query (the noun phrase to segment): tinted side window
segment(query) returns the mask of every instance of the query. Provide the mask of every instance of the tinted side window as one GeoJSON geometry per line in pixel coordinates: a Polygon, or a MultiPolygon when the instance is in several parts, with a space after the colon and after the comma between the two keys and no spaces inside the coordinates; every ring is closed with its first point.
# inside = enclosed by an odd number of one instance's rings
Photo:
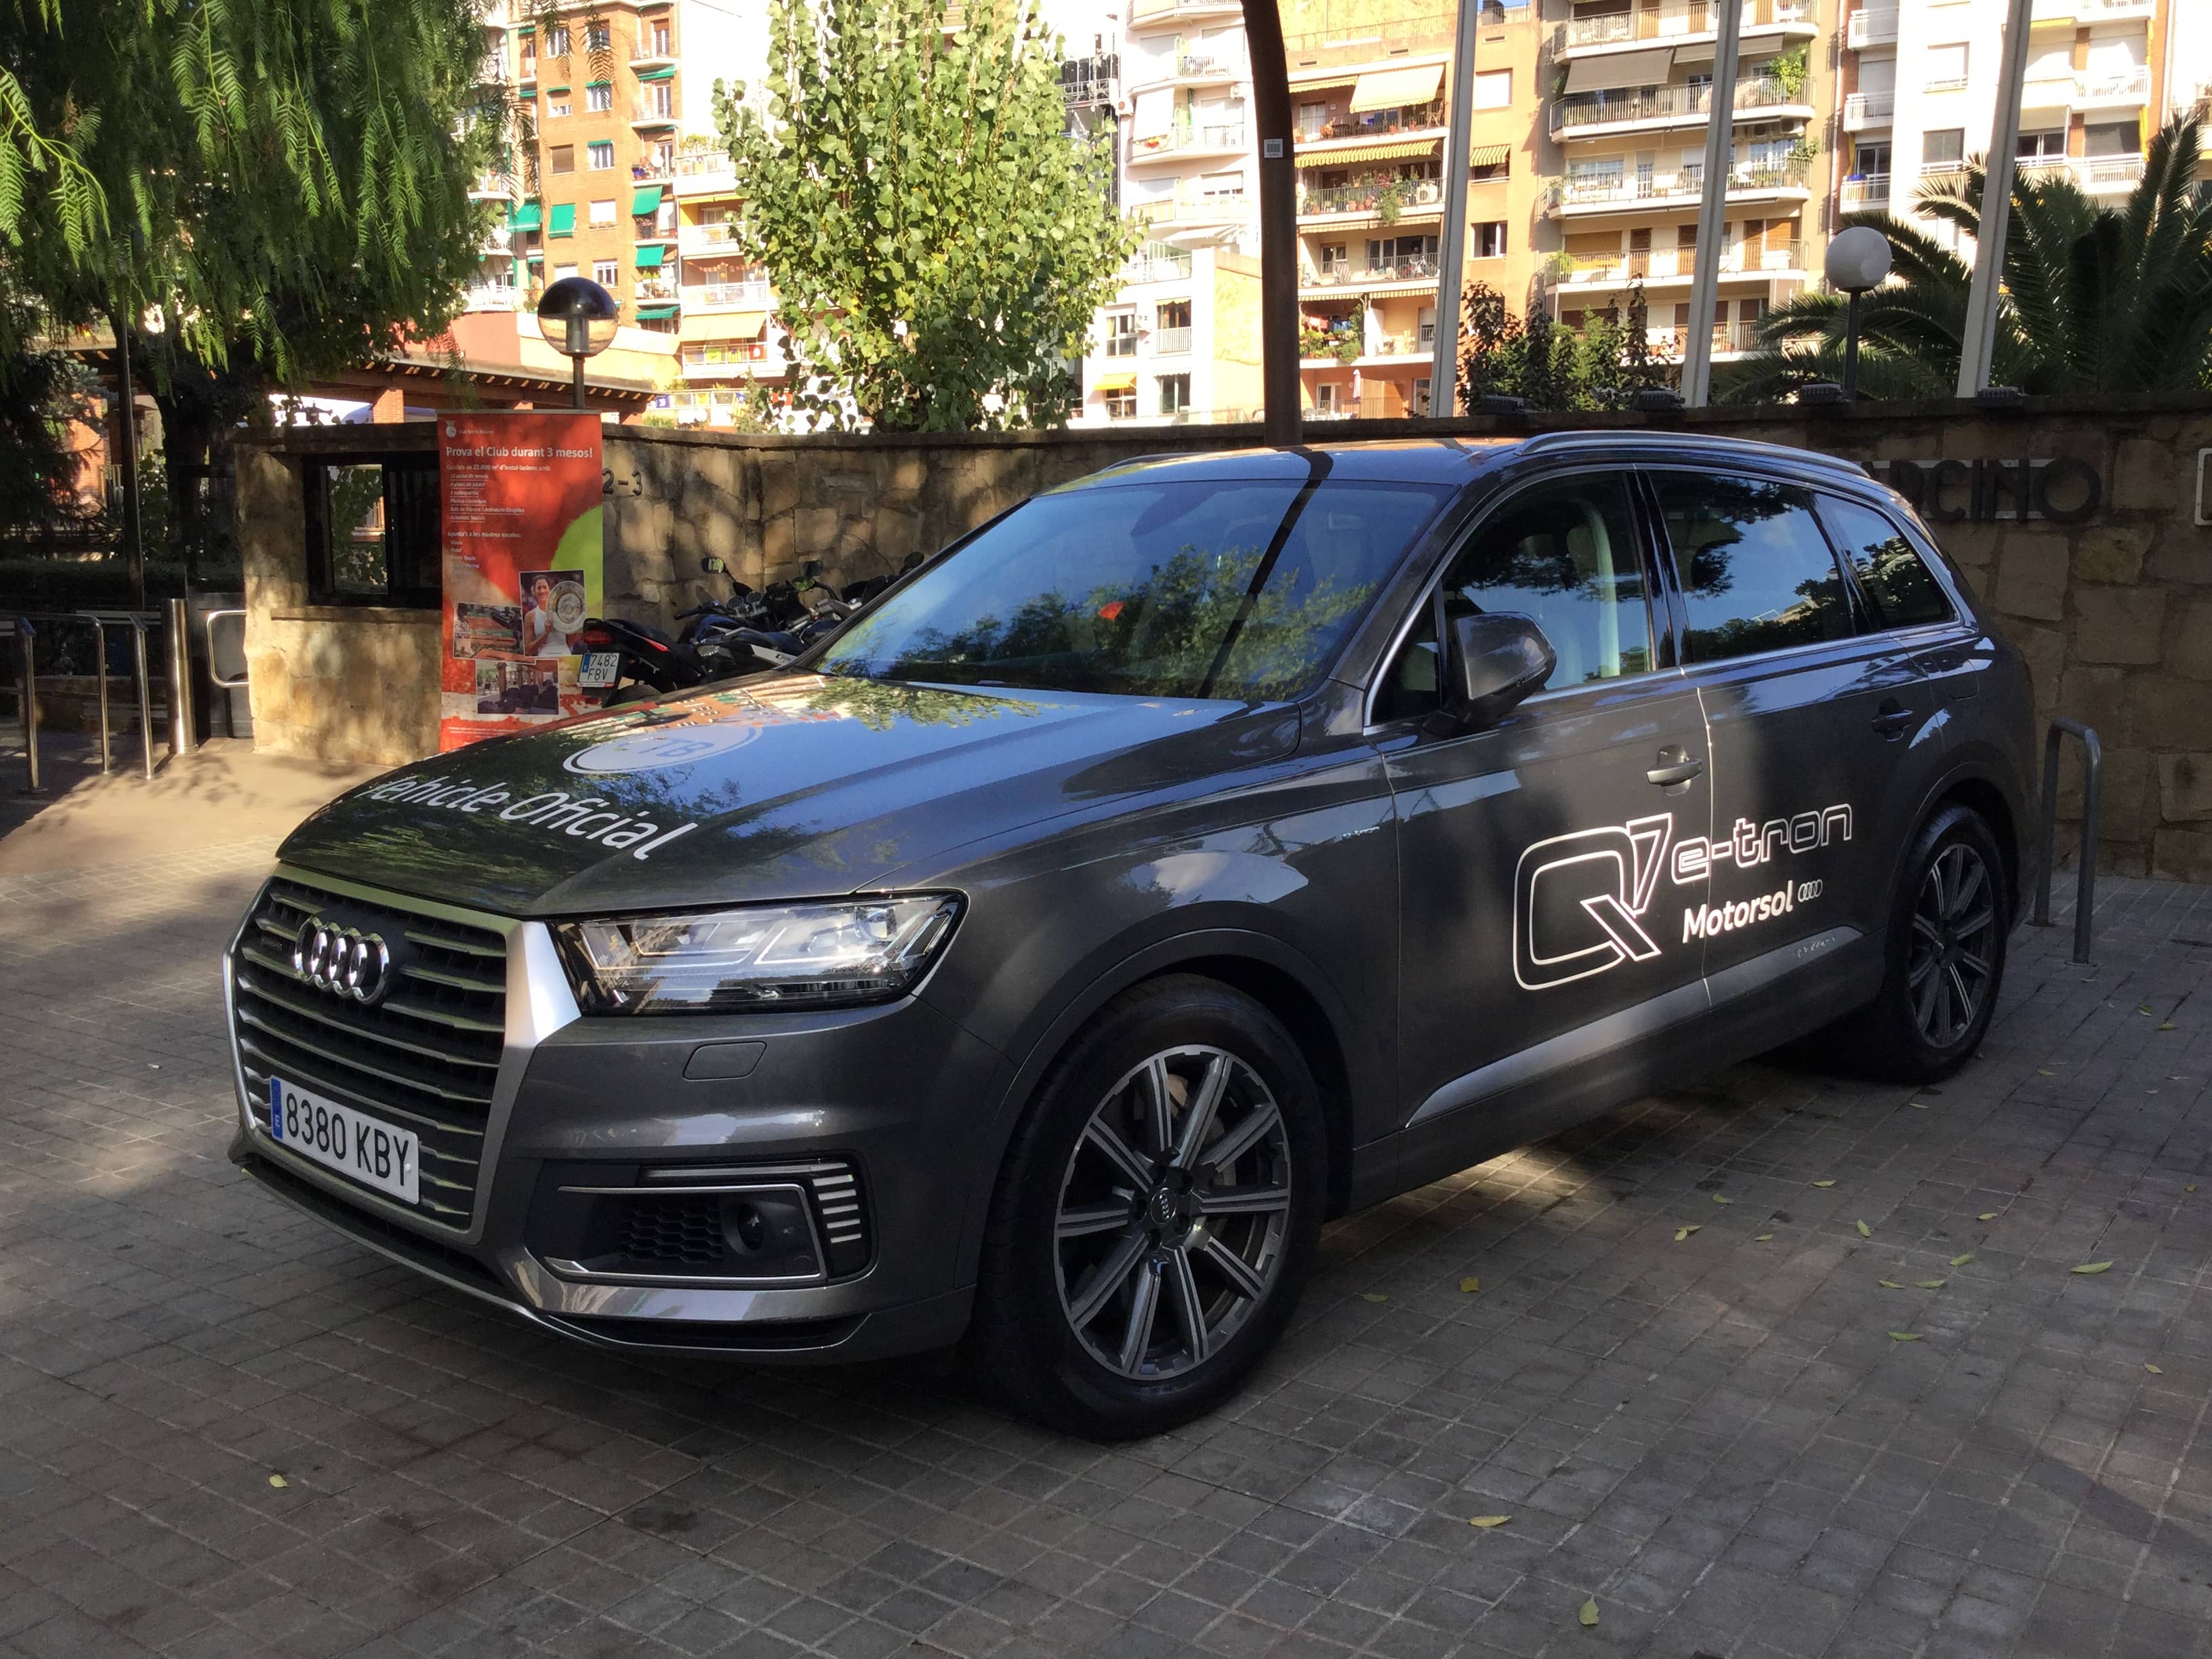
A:
{"type": "Polygon", "coordinates": [[[1825,495],[1820,500],[1820,511],[1881,627],[1901,628],[1945,622],[1953,617],[1952,605],[1903,532],[1886,516],[1870,507],[1825,495]]]}
{"type": "Polygon", "coordinates": [[[1850,600],[1833,554],[1811,509],[1810,491],[1753,477],[1662,472],[1652,475],[1663,511],[1675,574],[1688,611],[1687,661],[1717,660],[1844,638],[1855,631],[1850,600]]]}

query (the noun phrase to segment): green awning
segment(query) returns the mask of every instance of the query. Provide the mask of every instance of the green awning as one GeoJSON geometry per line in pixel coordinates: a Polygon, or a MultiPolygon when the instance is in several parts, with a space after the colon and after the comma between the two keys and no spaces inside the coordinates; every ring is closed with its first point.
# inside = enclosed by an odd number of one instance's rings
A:
{"type": "Polygon", "coordinates": [[[636,315],[640,321],[650,321],[664,320],[675,317],[678,312],[678,307],[672,304],[639,307],[636,315]]]}
{"type": "Polygon", "coordinates": [[[533,249],[526,251],[523,256],[526,262],[536,264],[542,264],[545,257],[543,250],[533,249]]]}
{"type": "Polygon", "coordinates": [[[554,237],[572,237],[574,231],[576,208],[573,203],[553,205],[548,234],[554,237]]]}
{"type": "Polygon", "coordinates": [[[539,203],[534,200],[524,202],[511,210],[510,227],[517,230],[538,230],[543,226],[543,209],[539,203]]]}
{"type": "Polygon", "coordinates": [[[657,214],[662,201],[665,188],[660,183],[637,186],[633,194],[631,211],[632,216],[643,216],[657,214]]]}
{"type": "Polygon", "coordinates": [[[670,80],[674,77],[676,71],[673,66],[640,72],[635,78],[641,82],[653,82],[670,80]]]}
{"type": "Polygon", "coordinates": [[[587,88],[611,87],[611,82],[602,79],[586,82],[587,88]]]}
{"type": "Polygon", "coordinates": [[[638,247],[635,253],[635,265],[641,270],[655,270],[662,268],[665,249],[661,244],[638,247]]]}
{"type": "Polygon", "coordinates": [[[566,84],[550,86],[544,88],[549,96],[570,92],[570,88],[566,84]]]}

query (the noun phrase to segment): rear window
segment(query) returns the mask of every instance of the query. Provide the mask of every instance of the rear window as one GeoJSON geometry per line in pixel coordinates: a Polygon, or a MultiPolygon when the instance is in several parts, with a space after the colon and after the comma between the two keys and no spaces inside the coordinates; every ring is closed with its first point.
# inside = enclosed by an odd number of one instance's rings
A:
{"type": "Polygon", "coordinates": [[[1810,492],[1796,486],[1748,477],[1662,472],[1651,475],[1661,501],[1675,573],[1687,611],[1686,659],[1692,662],[1723,659],[1844,638],[1856,631],[1850,599],[1831,547],[1813,513],[1810,492]]]}
{"type": "Polygon", "coordinates": [[[1295,696],[1317,679],[1348,631],[1451,491],[1441,487],[1396,483],[1226,480],[1113,484],[1036,496],[890,595],[840,635],[816,665],[823,672],[876,678],[1162,696],[1256,700],[1295,696]]]}
{"type": "Polygon", "coordinates": [[[1825,495],[1819,502],[1820,514],[1881,627],[1896,629],[1951,621],[1954,612],[1948,599],[1900,527],[1875,508],[1825,495]]]}

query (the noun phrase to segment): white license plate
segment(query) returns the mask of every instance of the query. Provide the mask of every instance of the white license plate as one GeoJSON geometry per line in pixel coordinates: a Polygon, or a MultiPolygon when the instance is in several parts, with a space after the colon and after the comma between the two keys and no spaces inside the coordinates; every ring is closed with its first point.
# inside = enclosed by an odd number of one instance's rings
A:
{"type": "Polygon", "coordinates": [[[613,652],[586,653],[579,670],[578,681],[580,687],[590,689],[605,689],[614,685],[619,676],[620,653],[613,652]]]}
{"type": "Polygon", "coordinates": [[[418,1138],[415,1133],[376,1120],[278,1079],[270,1079],[266,1122],[272,1139],[294,1152],[411,1205],[417,1201],[419,1190],[418,1138]]]}

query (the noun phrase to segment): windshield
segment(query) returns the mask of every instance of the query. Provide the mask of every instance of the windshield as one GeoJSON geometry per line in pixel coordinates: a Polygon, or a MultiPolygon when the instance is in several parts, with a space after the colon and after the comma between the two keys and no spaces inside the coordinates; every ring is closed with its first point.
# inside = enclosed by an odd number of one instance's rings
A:
{"type": "Polygon", "coordinates": [[[1452,492],[1447,488],[1395,483],[1218,480],[1103,485],[1039,495],[927,569],[839,635],[817,665],[823,673],[1040,690],[1260,700],[1296,695],[1313,682],[1414,538],[1452,492]]]}

